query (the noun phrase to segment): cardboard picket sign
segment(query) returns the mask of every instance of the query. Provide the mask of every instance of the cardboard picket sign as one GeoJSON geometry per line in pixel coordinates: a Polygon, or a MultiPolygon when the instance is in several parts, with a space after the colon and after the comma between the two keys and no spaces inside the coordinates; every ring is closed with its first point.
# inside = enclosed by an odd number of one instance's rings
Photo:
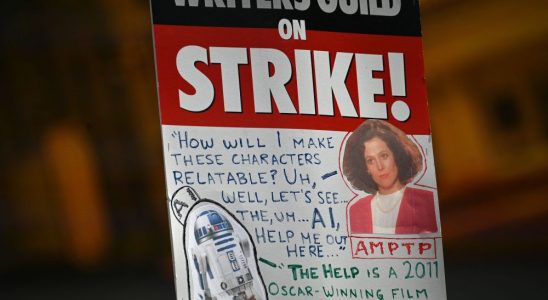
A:
{"type": "Polygon", "coordinates": [[[151,0],[156,64],[177,295],[180,299],[446,299],[439,209],[424,75],[418,1],[331,0],[267,0],[249,1],[151,0]]]}

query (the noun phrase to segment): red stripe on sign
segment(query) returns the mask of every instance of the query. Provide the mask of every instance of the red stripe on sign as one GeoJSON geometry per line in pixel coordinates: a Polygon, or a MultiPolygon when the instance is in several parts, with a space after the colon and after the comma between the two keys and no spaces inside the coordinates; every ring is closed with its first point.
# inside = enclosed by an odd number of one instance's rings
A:
{"type": "Polygon", "coordinates": [[[420,37],[401,37],[330,32],[306,31],[306,40],[283,40],[276,29],[260,29],[155,25],[154,29],[161,116],[162,125],[177,125],[227,127],[294,128],[345,131],[351,131],[369,117],[385,119],[409,134],[430,134],[422,52],[422,43],[420,37]],[[232,94],[225,99],[223,83],[234,83],[224,88],[232,94]],[[239,96],[236,89],[233,85],[239,85],[239,96]],[[179,70],[176,64],[179,53],[179,70]],[[278,78],[275,84],[271,77],[278,78]],[[181,99],[179,94],[188,95],[181,99]],[[199,94],[204,97],[192,97],[199,94]]]}

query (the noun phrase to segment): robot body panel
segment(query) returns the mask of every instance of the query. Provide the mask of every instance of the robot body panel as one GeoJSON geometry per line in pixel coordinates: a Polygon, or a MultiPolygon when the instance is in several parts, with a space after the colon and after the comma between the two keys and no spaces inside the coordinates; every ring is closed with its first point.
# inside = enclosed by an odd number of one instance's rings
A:
{"type": "Polygon", "coordinates": [[[221,214],[214,210],[209,209],[199,213],[194,224],[194,235],[196,243],[196,247],[191,251],[203,259],[194,259],[197,264],[195,268],[198,272],[199,284],[205,295],[210,294],[218,296],[224,294],[229,297],[225,299],[240,299],[245,300],[254,297],[253,288],[253,277],[242,244],[249,244],[247,240],[240,238],[234,231],[229,221],[221,214]]]}

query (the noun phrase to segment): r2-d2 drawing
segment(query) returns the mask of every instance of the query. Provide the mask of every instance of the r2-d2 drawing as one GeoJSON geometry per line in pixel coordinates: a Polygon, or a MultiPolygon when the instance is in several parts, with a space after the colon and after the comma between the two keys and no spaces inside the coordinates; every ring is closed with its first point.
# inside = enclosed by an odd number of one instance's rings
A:
{"type": "Polygon", "coordinates": [[[198,210],[193,215],[195,216],[193,236],[195,243],[190,243],[188,262],[191,273],[196,272],[193,277],[198,279],[200,291],[199,295],[205,300],[220,300],[224,299],[237,300],[259,300],[261,293],[255,293],[254,276],[250,269],[248,259],[252,259],[251,254],[252,249],[247,236],[241,236],[237,234],[227,216],[222,213],[220,208],[213,205],[206,205],[196,208],[198,210]]]}

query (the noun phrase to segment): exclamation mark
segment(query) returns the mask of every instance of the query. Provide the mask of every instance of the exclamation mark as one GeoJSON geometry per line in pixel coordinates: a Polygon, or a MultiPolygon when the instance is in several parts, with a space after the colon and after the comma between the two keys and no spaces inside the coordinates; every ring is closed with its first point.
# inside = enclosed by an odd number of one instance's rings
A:
{"type": "MultiPolygon", "coordinates": [[[[392,95],[395,97],[406,97],[406,86],[405,77],[404,58],[403,53],[388,53],[388,59],[390,72],[390,76],[392,91],[392,95]]],[[[407,120],[410,116],[410,109],[408,105],[402,100],[397,100],[392,104],[391,109],[392,114],[397,121],[403,122],[407,120]]]]}

